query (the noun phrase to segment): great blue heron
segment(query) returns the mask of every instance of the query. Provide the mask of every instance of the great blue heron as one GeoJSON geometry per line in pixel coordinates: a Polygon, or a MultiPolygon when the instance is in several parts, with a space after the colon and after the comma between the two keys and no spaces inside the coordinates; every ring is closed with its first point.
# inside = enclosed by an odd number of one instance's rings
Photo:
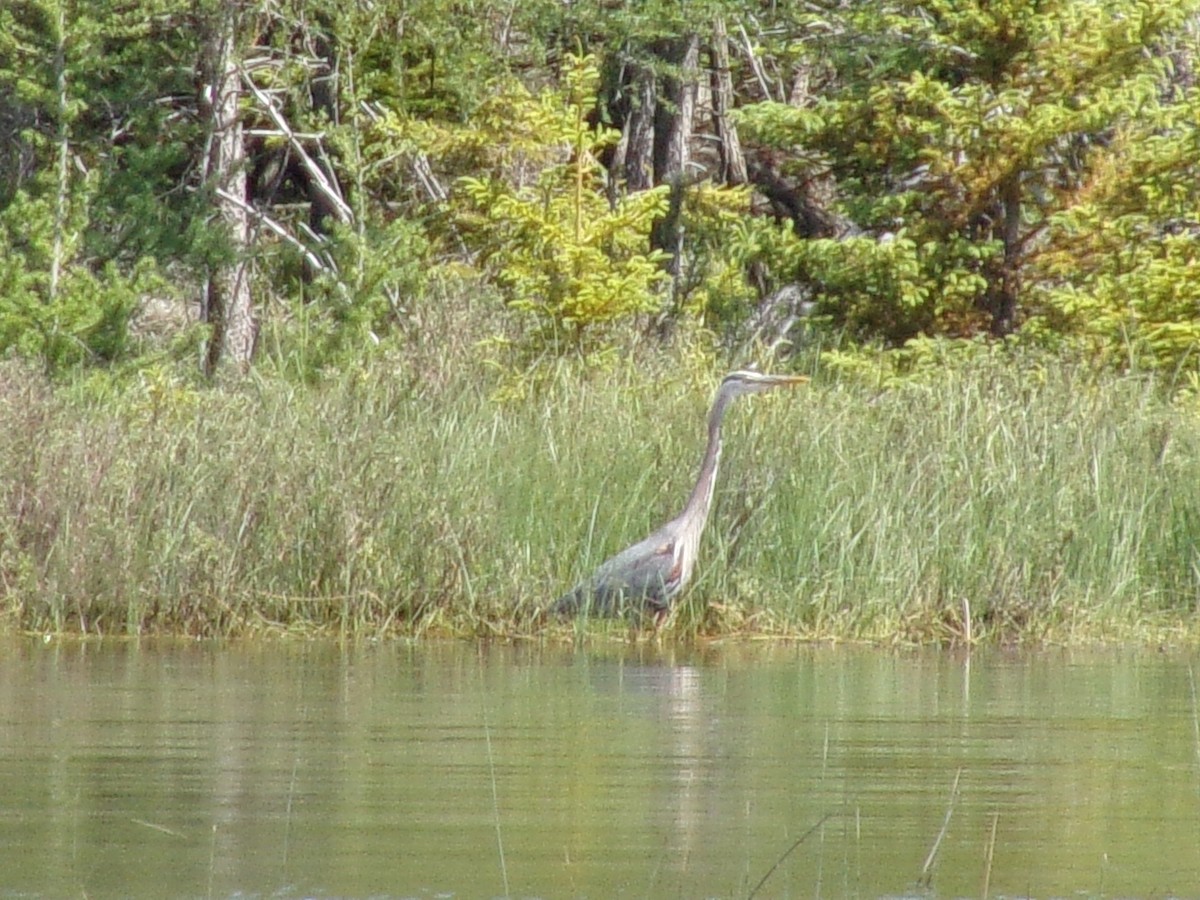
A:
{"type": "Polygon", "coordinates": [[[594,573],[553,604],[550,611],[564,618],[585,611],[598,616],[613,616],[629,609],[662,616],[669,610],[671,602],[687,583],[693,571],[700,541],[709,514],[721,451],[721,426],[729,403],[739,395],[761,392],[806,381],[804,376],[770,375],[743,369],[726,375],[718,389],[708,419],[708,438],[697,482],[682,512],[650,535],[604,562],[594,573]]]}

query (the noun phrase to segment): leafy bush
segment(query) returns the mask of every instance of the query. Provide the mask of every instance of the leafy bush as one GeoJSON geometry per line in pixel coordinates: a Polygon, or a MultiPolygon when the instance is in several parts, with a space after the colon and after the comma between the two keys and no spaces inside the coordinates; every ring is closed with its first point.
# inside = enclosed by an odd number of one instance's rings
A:
{"type": "Polygon", "coordinates": [[[50,214],[44,203],[19,195],[0,215],[0,258],[0,353],[11,352],[38,360],[50,371],[82,363],[117,360],[129,349],[128,325],[141,295],[160,281],[152,260],[145,260],[130,274],[122,274],[112,262],[96,273],[80,263],[65,265],[51,293],[50,214]]]}
{"type": "Polygon", "coordinates": [[[665,279],[663,254],[649,249],[649,235],[654,220],[666,212],[667,196],[665,187],[609,201],[604,192],[605,172],[597,156],[620,137],[614,130],[588,122],[588,110],[595,96],[600,78],[592,57],[568,57],[561,87],[535,96],[511,78],[498,83],[493,99],[483,104],[467,128],[394,121],[390,127],[423,151],[434,149],[446,164],[479,173],[459,177],[450,205],[453,233],[466,241],[488,278],[500,288],[510,307],[533,317],[537,342],[563,340],[581,349],[589,332],[600,326],[659,308],[658,289],[665,279]]]}

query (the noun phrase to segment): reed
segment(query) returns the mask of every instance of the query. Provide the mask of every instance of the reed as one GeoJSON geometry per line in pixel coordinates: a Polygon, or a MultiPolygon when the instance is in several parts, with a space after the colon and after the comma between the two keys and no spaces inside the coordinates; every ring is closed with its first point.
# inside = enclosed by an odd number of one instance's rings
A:
{"type": "Polygon", "coordinates": [[[745,580],[762,579],[773,599],[766,607],[787,626],[814,636],[859,635],[917,641],[1040,639],[1128,635],[1167,624],[1194,628],[1200,595],[1197,566],[1200,531],[1200,472],[1195,414],[1163,403],[1154,384],[1137,378],[1092,377],[1077,367],[1057,366],[1021,373],[986,367],[962,371],[948,370],[930,383],[909,385],[872,398],[835,389],[810,392],[807,409],[778,409],[788,420],[766,432],[773,443],[758,452],[779,459],[793,441],[792,457],[802,461],[777,478],[774,491],[764,492],[757,533],[739,567],[724,576],[726,595],[746,596],[745,580]]]}
{"type": "MultiPolygon", "coordinates": [[[[703,440],[703,418],[719,372],[706,365],[663,361],[598,368],[566,363],[549,366],[519,401],[497,399],[498,379],[482,365],[422,374],[383,358],[312,386],[267,376],[236,387],[202,387],[169,370],[151,370],[124,384],[48,386],[35,374],[8,364],[0,377],[0,620],[12,628],[44,632],[235,634],[266,632],[505,636],[573,633],[540,620],[536,612],[609,553],[642,536],[679,509],[694,479],[703,440]]],[[[756,398],[733,411],[727,424],[726,458],[694,586],[666,628],[678,636],[743,633],[903,642],[1061,640],[1195,635],[1200,603],[1200,432],[1193,408],[1170,404],[1148,379],[1092,374],[1080,366],[1050,360],[1024,368],[992,362],[948,369],[885,391],[815,373],[814,383],[784,396],[756,398]]],[[[598,628],[624,638],[629,628],[619,623],[598,628]]]]}

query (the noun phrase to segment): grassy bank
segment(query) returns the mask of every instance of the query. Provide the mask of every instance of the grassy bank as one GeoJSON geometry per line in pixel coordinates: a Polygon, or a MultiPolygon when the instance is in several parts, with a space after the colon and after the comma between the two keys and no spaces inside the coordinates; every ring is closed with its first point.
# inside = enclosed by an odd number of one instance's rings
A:
{"type": "MultiPolygon", "coordinates": [[[[543,624],[535,613],[598,561],[676,513],[691,486],[702,445],[702,422],[718,371],[641,371],[627,363],[605,372],[563,366],[523,402],[497,402],[486,370],[434,378],[381,362],[315,388],[260,380],[235,389],[196,389],[161,373],[116,390],[47,385],[35,374],[8,364],[0,377],[0,622],[12,629],[53,632],[233,634],[281,630],[351,634],[571,634],[571,626],[543,624]]],[[[679,635],[744,633],[893,641],[1191,639],[1200,634],[1200,430],[1193,407],[1170,406],[1148,380],[1090,375],[1068,364],[1015,365],[993,359],[883,391],[822,376],[791,394],[744,401],[729,416],[723,471],[694,586],[667,629],[679,635]]]]}

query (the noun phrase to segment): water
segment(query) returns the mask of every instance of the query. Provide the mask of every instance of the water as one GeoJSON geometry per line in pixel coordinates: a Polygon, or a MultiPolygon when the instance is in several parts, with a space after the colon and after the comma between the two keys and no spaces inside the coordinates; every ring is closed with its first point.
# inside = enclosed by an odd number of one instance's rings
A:
{"type": "Polygon", "coordinates": [[[1185,653],[916,654],[747,645],[688,652],[650,647],[592,649],[396,644],[350,647],[311,644],[0,643],[0,897],[746,897],[766,875],[758,897],[980,897],[1071,897],[1200,897],[1200,735],[1196,694],[1200,660],[1185,653]]]}

